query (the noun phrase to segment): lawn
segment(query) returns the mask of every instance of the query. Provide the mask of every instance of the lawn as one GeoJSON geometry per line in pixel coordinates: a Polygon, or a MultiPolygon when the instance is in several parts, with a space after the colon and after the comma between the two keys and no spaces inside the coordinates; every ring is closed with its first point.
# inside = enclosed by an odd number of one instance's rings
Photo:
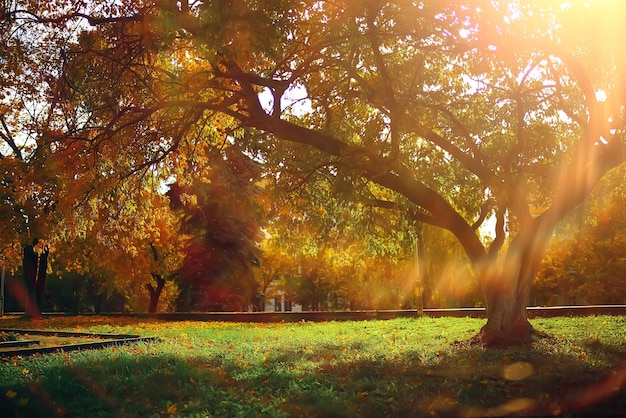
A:
{"type": "Polygon", "coordinates": [[[64,317],[33,321],[16,318],[0,318],[0,328],[40,328],[89,332],[159,336],[161,340],[92,350],[23,357],[4,357],[0,363],[0,409],[2,416],[143,417],[243,417],[317,416],[321,417],[442,416],[475,416],[585,414],[617,414],[626,410],[626,370],[622,363],[626,358],[626,317],[597,316],[576,318],[535,319],[532,325],[548,334],[525,347],[488,350],[466,343],[478,331],[485,320],[464,318],[425,318],[349,322],[254,324],[243,323],[142,320],[100,317],[64,317]]]}

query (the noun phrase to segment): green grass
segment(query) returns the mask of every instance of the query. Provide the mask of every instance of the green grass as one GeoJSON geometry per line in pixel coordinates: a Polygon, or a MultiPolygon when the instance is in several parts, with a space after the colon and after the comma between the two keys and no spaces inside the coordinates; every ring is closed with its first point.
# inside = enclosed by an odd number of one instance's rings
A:
{"type": "Polygon", "coordinates": [[[439,416],[475,416],[515,414],[616,413],[626,410],[625,390],[626,372],[620,365],[626,354],[626,317],[598,317],[537,319],[532,322],[536,328],[549,334],[550,338],[538,338],[530,345],[516,348],[487,350],[466,343],[482,326],[484,320],[463,318],[428,318],[357,322],[254,324],[205,322],[173,322],[92,317],[70,317],[31,322],[21,319],[0,319],[0,327],[57,329],[106,333],[125,333],[162,337],[158,342],[113,347],[98,350],[4,359],[0,364],[0,410],[3,416],[152,417],[240,417],[318,416],[322,417],[439,416]]]}

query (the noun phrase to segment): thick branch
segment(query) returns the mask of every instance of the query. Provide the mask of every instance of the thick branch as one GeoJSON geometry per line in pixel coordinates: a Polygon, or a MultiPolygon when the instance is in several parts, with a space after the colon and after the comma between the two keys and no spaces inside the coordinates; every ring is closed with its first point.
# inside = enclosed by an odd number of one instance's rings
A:
{"type": "Polygon", "coordinates": [[[137,14],[129,16],[107,17],[96,17],[80,12],[74,12],[55,17],[45,17],[39,16],[30,11],[21,9],[5,13],[3,16],[0,16],[0,20],[8,19],[15,20],[30,20],[37,23],[48,24],[61,24],[73,19],[80,18],[85,20],[92,26],[109,23],[130,22],[139,22],[143,21],[144,17],[142,14],[137,14]]]}
{"type": "Polygon", "coordinates": [[[5,121],[4,122],[4,118],[0,117],[0,123],[2,126],[6,133],[0,132],[0,138],[5,141],[14,153],[19,160],[23,160],[23,156],[21,150],[17,145],[14,140],[5,121]]]}
{"type": "Polygon", "coordinates": [[[493,208],[494,203],[493,199],[489,199],[482,205],[478,219],[471,226],[473,230],[477,230],[483,223],[493,208]]]}
{"type": "Polygon", "coordinates": [[[309,145],[330,155],[339,156],[346,154],[355,155],[355,148],[359,150],[360,157],[357,168],[361,170],[361,175],[371,181],[396,192],[408,198],[412,203],[428,212],[430,216],[424,216],[421,220],[448,230],[457,236],[471,260],[476,261],[485,256],[484,247],[469,224],[458,214],[446,200],[434,191],[415,179],[411,171],[407,168],[397,163],[389,165],[387,159],[382,159],[365,148],[349,145],[328,135],[299,126],[283,120],[275,119],[264,113],[250,115],[245,124],[270,133],[283,140],[309,145]]]}
{"type": "Polygon", "coordinates": [[[432,218],[431,224],[446,229],[456,236],[472,262],[477,262],[484,258],[485,250],[476,233],[460,214],[440,195],[420,182],[416,180],[409,169],[400,165],[394,168],[398,173],[390,172],[382,175],[372,176],[371,180],[408,198],[411,202],[427,211],[432,218]]]}
{"type": "Polygon", "coordinates": [[[488,250],[488,254],[495,257],[502,247],[505,241],[506,236],[504,226],[505,228],[505,209],[499,208],[496,212],[496,220],[495,231],[496,235],[493,241],[490,245],[488,250]]]}

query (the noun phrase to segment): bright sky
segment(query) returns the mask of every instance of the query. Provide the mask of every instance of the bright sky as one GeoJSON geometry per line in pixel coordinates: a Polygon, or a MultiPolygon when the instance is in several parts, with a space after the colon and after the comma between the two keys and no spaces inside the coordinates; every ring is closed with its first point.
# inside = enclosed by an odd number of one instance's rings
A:
{"type": "MultiPolygon", "coordinates": [[[[281,110],[289,109],[289,113],[299,116],[312,112],[311,101],[307,98],[308,94],[305,87],[299,85],[290,87],[281,98],[281,110]]],[[[266,112],[271,113],[273,108],[274,100],[272,93],[267,87],[259,96],[261,104],[266,112]]]]}

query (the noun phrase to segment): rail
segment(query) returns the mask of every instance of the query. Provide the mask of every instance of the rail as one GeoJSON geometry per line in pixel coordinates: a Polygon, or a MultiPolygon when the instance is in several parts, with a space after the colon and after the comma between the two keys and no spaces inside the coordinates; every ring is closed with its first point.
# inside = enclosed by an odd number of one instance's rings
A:
{"type": "MultiPolygon", "coordinates": [[[[294,322],[309,321],[313,322],[338,321],[383,320],[398,318],[418,317],[416,308],[408,310],[368,310],[346,311],[314,311],[292,312],[183,312],[157,313],[130,313],[108,312],[99,315],[114,317],[131,317],[141,319],[150,318],[175,321],[186,320],[236,322],[294,322]]],[[[626,316],[626,305],[587,305],[579,306],[529,307],[527,309],[529,318],[536,318],[603,315],[626,316]]],[[[486,318],[485,308],[471,308],[423,309],[423,315],[427,317],[461,317],[486,318]]],[[[60,313],[44,313],[43,317],[64,316],[73,316],[76,314],[60,313]]],[[[24,315],[24,312],[7,312],[6,315],[24,315]]],[[[80,315],[96,315],[92,313],[83,313],[80,315]]]]}

